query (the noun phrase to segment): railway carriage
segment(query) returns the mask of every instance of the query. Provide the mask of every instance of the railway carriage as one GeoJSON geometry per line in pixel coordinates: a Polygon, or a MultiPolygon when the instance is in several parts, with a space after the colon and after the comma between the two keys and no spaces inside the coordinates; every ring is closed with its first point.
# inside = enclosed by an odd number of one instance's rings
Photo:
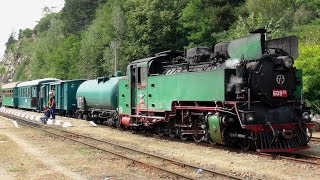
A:
{"type": "Polygon", "coordinates": [[[56,81],[45,83],[41,86],[41,95],[43,100],[42,101],[42,107],[48,106],[49,96],[49,92],[51,92],[55,95],[56,109],[58,114],[61,115],[70,116],[74,116],[75,113],[77,108],[76,103],[77,105],[76,98],[76,92],[79,86],[86,80],[80,79],[78,80],[66,80],[56,81]]]}
{"type": "Polygon", "coordinates": [[[25,109],[33,110],[37,111],[41,111],[42,109],[41,105],[44,97],[40,96],[40,88],[42,85],[43,84],[48,82],[59,81],[59,79],[53,78],[46,78],[44,79],[39,79],[30,81],[22,82],[17,85],[17,94],[18,104],[18,108],[25,109]]]}
{"type": "Polygon", "coordinates": [[[2,105],[5,106],[10,107],[17,108],[18,104],[17,91],[17,85],[20,83],[18,82],[14,82],[12,83],[4,84],[2,87],[1,91],[2,97],[2,105]]]}

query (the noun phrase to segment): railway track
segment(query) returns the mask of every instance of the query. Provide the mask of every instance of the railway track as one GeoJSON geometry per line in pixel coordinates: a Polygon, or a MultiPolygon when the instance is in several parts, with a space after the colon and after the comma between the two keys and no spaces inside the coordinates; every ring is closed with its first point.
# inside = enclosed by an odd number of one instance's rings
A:
{"type": "Polygon", "coordinates": [[[149,168],[169,174],[174,178],[185,179],[199,179],[197,178],[206,179],[218,178],[221,179],[243,179],[243,178],[222,172],[201,167],[190,164],[176,160],[171,159],[158,155],[153,154],[136,149],[135,148],[126,146],[116,143],[110,141],[97,139],[92,137],[79,134],[64,130],[60,128],[40,124],[26,120],[22,118],[18,118],[14,116],[6,114],[0,114],[3,116],[16,121],[26,126],[40,130],[50,135],[62,138],[97,149],[115,156],[120,157],[149,168]]]}
{"type": "MultiPolygon", "coordinates": [[[[91,137],[78,134],[58,128],[51,126],[45,126],[47,133],[58,136],[60,134],[51,132],[48,130],[54,130],[62,132],[66,135],[60,137],[68,139],[75,141],[74,140],[84,139],[85,141],[78,142],[90,146],[87,142],[88,140],[93,141],[97,141],[93,144],[107,144],[116,148],[122,148],[128,151],[135,151],[136,155],[138,153],[143,154],[151,159],[150,157],[155,158],[164,162],[165,161],[185,168],[185,170],[181,173],[182,175],[186,173],[186,169],[190,170],[187,172],[195,172],[196,169],[202,169],[204,176],[215,177],[221,172],[209,172],[213,170],[203,168],[185,164],[174,160],[167,159],[163,160],[163,157],[159,157],[155,155],[149,153],[141,152],[138,150],[132,150],[132,148],[121,145],[108,141],[95,139],[91,137]]],[[[252,151],[244,152],[245,153],[255,154],[261,156],[272,159],[280,160],[284,160],[301,163],[311,165],[320,165],[320,156],[314,156],[305,154],[295,153],[260,153],[252,151]]],[[[206,143],[197,143],[190,141],[184,141],[180,139],[174,139],[167,137],[160,137],[156,135],[153,135],[154,138],[161,139],[168,139],[173,140],[178,142],[182,142],[190,144],[194,144],[207,147],[212,147],[239,153],[243,151],[241,150],[232,148],[218,145],[213,145],[206,143]]],[[[312,138],[312,142],[320,141],[320,138],[312,138]]],[[[219,176],[223,177],[227,177],[229,176],[223,173],[219,176]]],[[[101,127],[106,128],[110,128],[109,126],[99,125],[101,127]]],[[[230,178],[236,179],[240,179],[232,175],[230,178]]],[[[92,148],[100,149],[98,147],[94,147],[97,145],[93,145],[92,148]]],[[[149,164],[146,164],[146,166],[153,167],[149,164]]],[[[11,119],[14,118],[16,119],[16,117],[12,116],[11,119]]],[[[113,148],[112,152],[116,152],[113,148]]],[[[175,170],[175,167],[170,168],[175,170]]],[[[176,177],[183,177],[178,175],[176,177]]],[[[146,136],[145,134],[141,134],[142,135],[146,136]]],[[[7,114],[3,114],[7,116],[7,114]]],[[[142,162],[139,164],[143,164],[142,162]]],[[[186,179],[188,177],[184,177],[186,179]]]]}
{"type": "Polygon", "coordinates": [[[318,137],[312,137],[310,141],[315,143],[318,144],[320,143],[320,138],[318,137]]]}
{"type": "MultiPolygon", "coordinates": [[[[152,134],[152,137],[158,139],[162,139],[185,143],[207,147],[211,147],[217,149],[226,150],[232,152],[241,153],[245,153],[256,154],[256,155],[265,157],[271,159],[284,160],[301,163],[311,165],[315,165],[320,166],[320,156],[316,156],[303,154],[295,153],[263,153],[252,151],[244,151],[240,149],[237,149],[220,145],[218,144],[213,145],[208,143],[201,142],[199,143],[192,141],[180,140],[182,139],[177,138],[173,138],[162,136],[152,134]]],[[[109,126],[101,125],[100,126],[100,127],[105,128],[110,128],[109,126]]],[[[145,133],[140,135],[145,136],[145,133]]]]}
{"type": "Polygon", "coordinates": [[[316,156],[309,155],[296,153],[277,153],[273,154],[263,153],[257,153],[258,155],[266,157],[273,159],[287,160],[290,161],[295,162],[302,163],[310,165],[315,165],[319,166],[320,164],[320,157],[316,156]]]}

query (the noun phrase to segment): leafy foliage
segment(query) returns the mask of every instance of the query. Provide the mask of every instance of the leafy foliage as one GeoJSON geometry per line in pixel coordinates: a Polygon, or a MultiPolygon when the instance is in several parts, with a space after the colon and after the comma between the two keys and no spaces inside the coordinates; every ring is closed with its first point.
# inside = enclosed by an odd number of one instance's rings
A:
{"type": "Polygon", "coordinates": [[[98,7],[100,3],[104,3],[106,1],[104,0],[66,0],[65,3],[64,7],[62,11],[63,20],[65,24],[65,31],[66,33],[77,34],[79,33],[89,26],[90,23],[94,18],[96,8],[98,7]]]}
{"type": "Polygon", "coordinates": [[[300,45],[299,54],[300,52],[299,59],[295,62],[296,66],[303,69],[303,80],[304,84],[303,88],[305,97],[313,108],[319,113],[320,113],[320,68],[319,70],[320,64],[320,46],[319,44],[315,44],[311,45],[302,44],[300,45]]]}
{"type": "Polygon", "coordinates": [[[184,34],[176,27],[180,27],[179,23],[180,9],[185,6],[185,1],[177,0],[168,1],[162,0],[127,0],[124,4],[124,9],[126,13],[127,36],[125,38],[123,43],[126,48],[124,48],[124,52],[126,61],[131,61],[135,59],[153,55],[158,52],[170,49],[177,49],[177,47],[181,48],[181,46],[185,44],[184,34]]]}
{"type": "Polygon", "coordinates": [[[7,53],[10,49],[12,52],[14,47],[13,46],[17,41],[15,38],[15,32],[12,32],[9,37],[8,40],[5,45],[6,45],[6,48],[5,53],[7,53]]]}
{"type": "Polygon", "coordinates": [[[234,23],[238,15],[238,7],[243,1],[239,0],[235,1],[229,0],[231,1],[210,1],[194,0],[190,0],[185,9],[183,9],[182,14],[180,20],[185,31],[186,31],[187,37],[189,41],[189,46],[193,46],[202,44],[207,45],[211,45],[216,42],[216,38],[213,35],[213,33],[222,32],[220,31],[228,30],[230,26],[234,23]]]}

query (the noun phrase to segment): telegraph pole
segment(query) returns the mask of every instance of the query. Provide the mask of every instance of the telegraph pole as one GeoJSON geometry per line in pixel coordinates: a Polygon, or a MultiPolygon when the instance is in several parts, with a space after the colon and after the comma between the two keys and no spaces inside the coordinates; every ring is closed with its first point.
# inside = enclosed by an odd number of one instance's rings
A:
{"type": "Polygon", "coordinates": [[[114,75],[117,71],[117,50],[119,46],[118,42],[115,40],[116,41],[112,41],[110,44],[110,46],[113,50],[114,54],[114,75]]]}

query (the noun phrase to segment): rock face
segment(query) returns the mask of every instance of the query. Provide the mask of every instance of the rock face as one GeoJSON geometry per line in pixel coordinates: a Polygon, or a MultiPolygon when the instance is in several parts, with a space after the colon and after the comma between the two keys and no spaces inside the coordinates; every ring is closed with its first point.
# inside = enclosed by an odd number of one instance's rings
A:
{"type": "Polygon", "coordinates": [[[13,81],[14,76],[16,72],[16,70],[21,61],[21,58],[20,58],[16,55],[12,53],[6,53],[4,57],[0,63],[0,66],[3,67],[4,67],[5,71],[3,74],[0,74],[1,83],[8,83],[13,81]]]}

